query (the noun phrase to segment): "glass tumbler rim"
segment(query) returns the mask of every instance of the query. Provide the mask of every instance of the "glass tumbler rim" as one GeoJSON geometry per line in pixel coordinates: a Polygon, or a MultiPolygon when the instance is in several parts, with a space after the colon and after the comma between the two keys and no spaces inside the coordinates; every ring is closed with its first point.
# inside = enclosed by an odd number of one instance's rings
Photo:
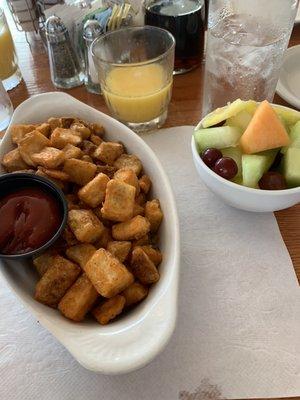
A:
{"type": "Polygon", "coordinates": [[[98,37],[92,42],[91,47],[91,52],[95,63],[100,63],[120,68],[125,67],[130,67],[141,66],[151,64],[159,61],[167,57],[170,52],[174,51],[175,47],[175,39],[173,35],[168,31],[162,28],[157,27],[148,25],[132,27],[127,27],[106,33],[98,37]],[[144,61],[136,62],[131,62],[121,63],[109,61],[103,58],[102,58],[95,54],[94,49],[96,45],[110,36],[116,35],[121,32],[128,31],[128,32],[139,31],[146,30],[159,31],[165,34],[170,40],[170,46],[162,53],[156,57],[150,58],[144,61]]]}

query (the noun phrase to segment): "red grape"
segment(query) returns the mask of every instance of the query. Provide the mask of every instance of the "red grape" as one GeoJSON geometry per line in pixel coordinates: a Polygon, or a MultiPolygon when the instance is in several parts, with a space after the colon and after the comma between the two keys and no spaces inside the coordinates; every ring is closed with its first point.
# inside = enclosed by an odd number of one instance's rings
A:
{"type": "Polygon", "coordinates": [[[228,180],[233,179],[236,175],[238,171],[238,168],[236,163],[232,158],[228,157],[221,157],[215,164],[214,169],[213,167],[214,172],[218,174],[220,176],[228,180]]]}
{"type": "Polygon", "coordinates": [[[265,173],[262,177],[259,182],[259,185],[260,189],[267,190],[282,190],[287,188],[287,185],[285,179],[283,175],[277,172],[273,171],[270,171],[265,173]]]}
{"type": "Polygon", "coordinates": [[[201,155],[201,157],[203,161],[209,168],[213,168],[216,162],[221,158],[222,158],[222,153],[220,150],[213,148],[207,148],[201,155]]]}

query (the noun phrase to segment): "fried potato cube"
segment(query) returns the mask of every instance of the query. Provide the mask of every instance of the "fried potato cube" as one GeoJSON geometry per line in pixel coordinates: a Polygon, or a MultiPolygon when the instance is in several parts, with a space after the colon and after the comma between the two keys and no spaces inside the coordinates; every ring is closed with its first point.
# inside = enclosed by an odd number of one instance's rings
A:
{"type": "Polygon", "coordinates": [[[90,162],[88,163],[93,163],[93,159],[88,155],[84,154],[81,159],[83,161],[90,162]]]}
{"type": "Polygon", "coordinates": [[[145,235],[150,231],[150,224],[147,219],[139,215],[126,222],[123,222],[113,225],[112,230],[112,235],[115,240],[123,241],[130,240],[137,240],[141,238],[145,235]]]}
{"type": "Polygon", "coordinates": [[[61,127],[64,128],[70,128],[70,126],[74,123],[75,119],[74,117],[61,117],[60,119],[61,127]]]}
{"type": "Polygon", "coordinates": [[[68,194],[64,197],[66,197],[67,204],[68,206],[68,210],[76,209],[80,209],[81,208],[79,204],[78,203],[78,199],[76,195],[72,194],[68,194]]]}
{"type": "Polygon", "coordinates": [[[27,125],[19,124],[15,124],[11,126],[10,131],[12,142],[18,144],[25,136],[27,134],[35,130],[36,129],[35,125],[27,125]]]}
{"type": "Polygon", "coordinates": [[[136,203],[140,205],[140,206],[144,206],[146,202],[146,197],[144,193],[143,192],[139,192],[141,193],[136,197],[136,203]]]}
{"type": "Polygon", "coordinates": [[[38,170],[42,171],[45,175],[51,178],[62,181],[69,181],[69,175],[66,173],[60,170],[55,169],[51,169],[42,167],[38,167],[38,170]]]}
{"type": "Polygon", "coordinates": [[[147,255],[154,264],[156,266],[158,266],[162,261],[162,254],[159,250],[154,248],[150,245],[145,245],[141,246],[141,248],[147,255]]]}
{"type": "Polygon", "coordinates": [[[106,164],[113,165],[114,162],[124,151],[123,145],[119,143],[113,142],[102,142],[97,148],[94,153],[94,157],[106,164]]]}
{"type": "Polygon", "coordinates": [[[138,246],[142,246],[147,245],[150,243],[150,238],[148,234],[145,235],[140,238],[141,239],[135,240],[132,242],[132,248],[134,248],[138,246]]]}
{"type": "Polygon", "coordinates": [[[100,173],[78,191],[78,195],[79,199],[94,209],[96,207],[104,201],[106,190],[107,183],[109,182],[109,178],[107,175],[100,173]]]}
{"type": "Polygon", "coordinates": [[[100,145],[103,141],[100,137],[94,134],[93,133],[90,137],[91,142],[97,146],[101,146],[100,145]]]}
{"type": "Polygon", "coordinates": [[[74,262],[80,265],[81,268],[84,269],[84,267],[87,262],[95,252],[97,250],[96,249],[93,245],[89,244],[78,244],[67,249],[66,252],[67,257],[74,262]]]}
{"type": "Polygon", "coordinates": [[[124,168],[133,170],[138,177],[142,170],[142,164],[138,157],[135,155],[122,154],[114,163],[113,165],[118,169],[124,168]]]}
{"type": "Polygon", "coordinates": [[[143,175],[139,180],[139,184],[142,191],[146,194],[150,191],[152,184],[150,177],[147,175],[143,175]]]}
{"type": "Polygon", "coordinates": [[[106,249],[109,242],[112,241],[111,233],[110,229],[105,226],[104,229],[104,231],[100,238],[94,244],[94,245],[97,249],[102,248],[106,249]]]}
{"type": "Polygon", "coordinates": [[[103,173],[107,175],[108,177],[112,179],[114,175],[115,171],[116,173],[116,168],[112,166],[104,165],[97,165],[97,173],[103,173]]]}
{"type": "Polygon", "coordinates": [[[136,196],[138,196],[140,191],[139,181],[136,175],[133,170],[125,168],[124,168],[117,170],[114,175],[114,179],[121,181],[135,187],[136,191],[136,196]]]}
{"type": "Polygon", "coordinates": [[[126,259],[128,256],[131,249],[131,242],[129,241],[110,241],[107,245],[107,251],[108,251],[121,262],[123,263],[126,259]]]}
{"type": "Polygon", "coordinates": [[[63,149],[67,144],[71,144],[75,146],[79,145],[82,141],[82,139],[79,133],[73,130],[69,129],[59,128],[55,128],[53,132],[51,134],[50,138],[52,146],[57,148],[59,149],[63,149]]]}
{"type": "Polygon", "coordinates": [[[65,317],[74,321],[79,322],[83,320],[85,316],[92,307],[99,296],[98,292],[96,290],[86,275],[87,274],[82,274],[76,281],[68,290],[58,304],[58,308],[65,317]]]}
{"type": "Polygon", "coordinates": [[[104,230],[104,226],[102,223],[91,210],[85,210],[82,209],[78,210],[70,210],[68,214],[68,223],[72,231],[76,237],[79,242],[86,243],[92,243],[99,239],[102,234],[104,230]]]}
{"type": "Polygon", "coordinates": [[[103,126],[96,123],[91,123],[90,125],[89,123],[90,129],[91,129],[93,134],[99,136],[99,137],[104,136],[102,135],[106,132],[105,131],[103,126]]]}
{"type": "Polygon", "coordinates": [[[84,140],[82,143],[81,147],[84,154],[91,156],[93,156],[95,151],[97,148],[97,146],[95,144],[88,140],[84,140]]]}
{"type": "Polygon", "coordinates": [[[151,228],[151,232],[157,232],[161,223],[163,218],[163,214],[161,208],[160,209],[160,204],[158,199],[153,199],[155,200],[147,201],[147,202],[145,206],[145,216],[148,220],[150,222],[151,228]]]}
{"type": "Polygon", "coordinates": [[[28,168],[27,164],[26,164],[21,156],[19,151],[17,147],[4,155],[2,162],[2,164],[7,172],[11,172],[15,171],[24,170],[28,168]]]}
{"type": "Polygon", "coordinates": [[[75,131],[80,134],[81,138],[84,140],[89,138],[91,134],[91,130],[87,127],[81,123],[77,122],[75,122],[71,124],[70,129],[74,131],[75,131]]]}
{"type": "Polygon", "coordinates": [[[50,124],[46,123],[42,123],[42,124],[37,126],[36,129],[37,130],[44,135],[44,136],[49,137],[51,133],[51,128],[50,124]]]}
{"type": "Polygon", "coordinates": [[[51,127],[51,131],[53,131],[57,128],[61,128],[62,127],[62,123],[61,118],[60,118],[53,117],[49,118],[47,122],[50,126],[51,127]]]}
{"type": "Polygon", "coordinates": [[[64,230],[62,234],[62,237],[68,246],[73,246],[78,244],[78,241],[74,234],[68,225],[67,225],[64,230]]]}
{"type": "Polygon", "coordinates": [[[36,172],[35,171],[36,175],[44,177],[48,179],[52,182],[58,187],[62,190],[65,190],[67,185],[66,184],[65,182],[57,179],[54,179],[52,178],[40,169],[39,168],[36,172]]]}
{"type": "Polygon", "coordinates": [[[77,159],[82,157],[83,153],[81,149],[69,143],[62,149],[62,150],[64,154],[66,160],[72,158],[77,159]]]}
{"type": "Polygon", "coordinates": [[[142,284],[147,285],[153,284],[159,280],[159,273],[156,267],[141,247],[137,247],[132,251],[131,264],[131,270],[133,274],[142,284]]]}
{"type": "Polygon", "coordinates": [[[16,173],[14,174],[18,173],[22,173],[35,174],[36,172],[36,170],[34,169],[26,169],[22,170],[13,171],[10,173],[16,173]]]}
{"type": "Polygon", "coordinates": [[[54,263],[50,266],[36,285],[35,298],[38,301],[51,307],[56,308],[59,302],[62,298],[71,285],[75,282],[81,271],[79,266],[64,258],[60,256],[56,256],[54,263]]]}
{"type": "Polygon", "coordinates": [[[133,276],[121,262],[105,249],[98,249],[85,265],[84,270],[99,294],[106,298],[110,298],[120,293],[134,281],[133,276]]]}
{"type": "Polygon", "coordinates": [[[125,305],[125,297],[120,295],[118,295],[105,301],[94,309],[92,313],[95,318],[101,325],[105,325],[107,324],[113,319],[121,313],[125,305]]]}
{"type": "Polygon", "coordinates": [[[134,282],[127,288],[122,292],[122,294],[125,298],[126,302],[124,307],[128,307],[139,302],[145,298],[147,296],[148,292],[148,288],[144,286],[138,282],[134,282]]]}
{"type": "Polygon", "coordinates": [[[137,216],[138,215],[144,216],[145,210],[145,208],[137,203],[135,201],[133,213],[133,217],[137,216]]]}
{"type": "Polygon", "coordinates": [[[135,188],[132,186],[117,180],[113,179],[107,183],[106,190],[105,199],[101,211],[104,218],[114,221],[124,221],[128,220],[132,218],[135,200],[135,188]]]}
{"type": "Polygon", "coordinates": [[[39,153],[43,148],[48,147],[51,145],[49,139],[48,139],[42,134],[39,131],[35,130],[25,135],[27,136],[20,140],[19,145],[19,151],[22,158],[26,164],[33,166],[35,166],[35,164],[31,157],[34,153],[39,153]]]}
{"type": "Polygon", "coordinates": [[[60,150],[53,147],[46,147],[43,149],[38,153],[32,154],[31,159],[35,165],[40,165],[47,168],[54,169],[56,168],[64,162],[65,158],[64,153],[60,150]]]}
{"type": "Polygon", "coordinates": [[[92,163],[71,158],[66,160],[64,166],[63,171],[68,174],[71,181],[81,186],[85,185],[94,178],[97,169],[96,165],[92,164],[92,163]]]}
{"type": "Polygon", "coordinates": [[[50,250],[49,250],[38,256],[33,259],[33,264],[35,267],[37,271],[40,276],[43,276],[47,270],[51,267],[51,265],[55,264],[55,259],[58,255],[54,252],[50,250]]]}

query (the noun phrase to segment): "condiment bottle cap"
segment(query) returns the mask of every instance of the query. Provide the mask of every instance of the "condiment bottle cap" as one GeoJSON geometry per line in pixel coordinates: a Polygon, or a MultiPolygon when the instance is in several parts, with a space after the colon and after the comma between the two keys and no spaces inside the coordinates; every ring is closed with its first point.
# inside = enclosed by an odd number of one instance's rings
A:
{"type": "Polygon", "coordinates": [[[85,40],[91,41],[99,36],[103,33],[103,30],[101,26],[97,20],[87,20],[84,25],[83,32],[83,36],[85,40]]]}
{"type": "Polygon", "coordinates": [[[47,37],[50,38],[56,38],[60,36],[61,35],[65,35],[67,31],[66,27],[60,18],[54,15],[49,17],[46,21],[45,26],[45,32],[47,37]]]}

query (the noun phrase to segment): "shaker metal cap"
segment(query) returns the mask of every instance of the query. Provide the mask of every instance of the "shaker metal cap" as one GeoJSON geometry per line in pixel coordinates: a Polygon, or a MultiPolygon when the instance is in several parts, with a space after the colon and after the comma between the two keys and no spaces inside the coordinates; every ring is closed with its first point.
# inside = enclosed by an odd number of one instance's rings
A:
{"type": "Polygon", "coordinates": [[[67,30],[66,26],[64,24],[60,18],[54,15],[52,16],[51,16],[46,20],[45,27],[45,31],[47,36],[55,36],[60,34],[64,34],[67,30]]]}
{"type": "Polygon", "coordinates": [[[83,32],[83,36],[85,40],[92,40],[94,39],[103,33],[103,30],[101,26],[97,20],[87,20],[84,25],[83,32]]]}

